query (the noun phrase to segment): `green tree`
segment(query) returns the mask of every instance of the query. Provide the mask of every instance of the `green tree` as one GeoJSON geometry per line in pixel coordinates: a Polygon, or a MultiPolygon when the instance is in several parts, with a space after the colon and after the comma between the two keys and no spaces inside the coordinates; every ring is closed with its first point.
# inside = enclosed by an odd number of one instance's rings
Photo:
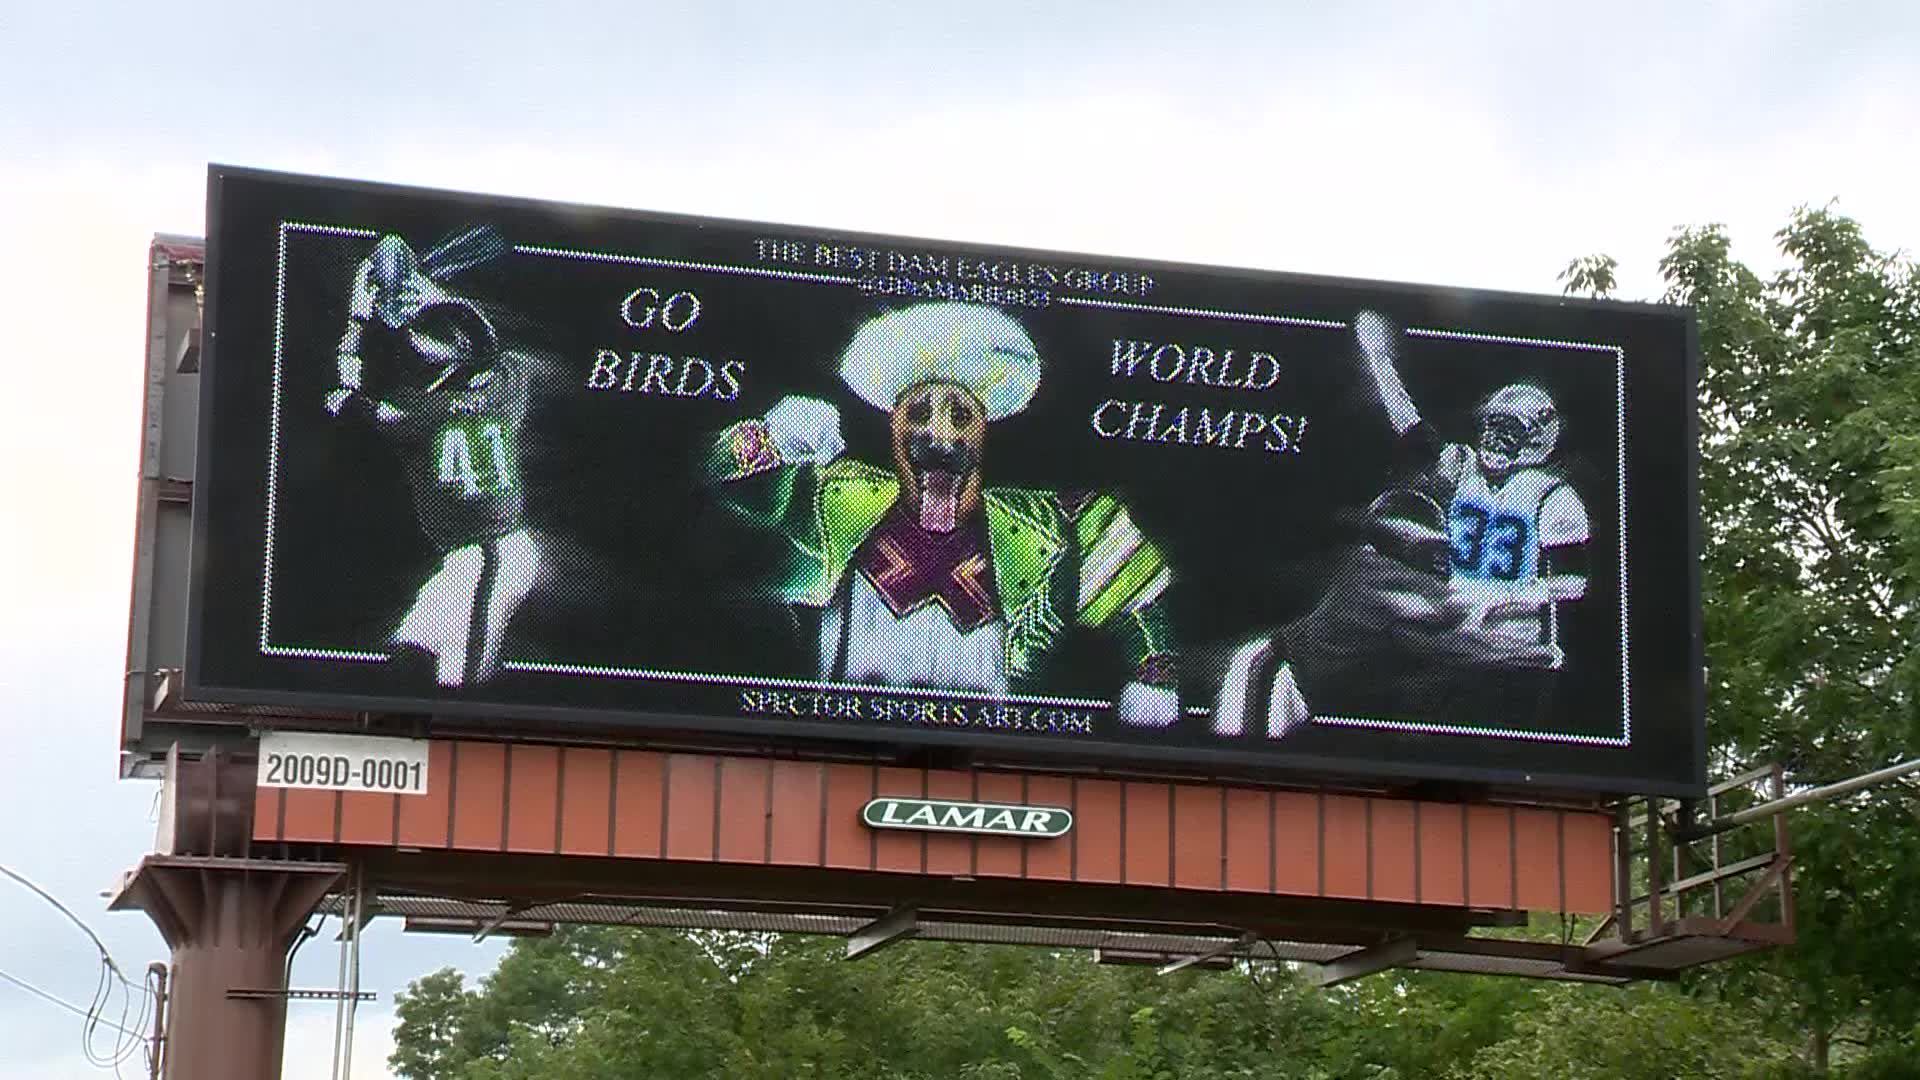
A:
{"type": "MultiPolygon", "coordinates": [[[[1671,299],[1698,311],[1702,349],[1701,472],[1710,741],[1723,767],[1780,761],[1796,786],[1830,782],[1908,757],[1920,739],[1914,618],[1920,594],[1920,487],[1920,351],[1920,291],[1912,263],[1872,250],[1858,224],[1828,209],[1803,209],[1777,235],[1788,268],[1765,279],[1732,258],[1724,229],[1709,227],[1679,231],[1661,265],[1671,299]]],[[[1757,969],[1777,978],[1783,1003],[1805,1033],[1809,1066],[1826,1070],[1836,1035],[1869,1052],[1896,1052],[1920,1018],[1913,973],[1920,964],[1920,877],[1913,787],[1894,785],[1795,816],[1800,946],[1770,954],[1757,969]]]]}
{"type": "MultiPolygon", "coordinates": [[[[1798,210],[1776,237],[1787,268],[1765,277],[1733,258],[1725,228],[1708,226],[1677,231],[1661,266],[1668,301],[1692,306],[1698,315],[1702,350],[1700,483],[1710,746],[1718,772],[1779,761],[1796,788],[1831,782],[1912,756],[1920,730],[1920,659],[1914,632],[1920,565],[1920,281],[1911,260],[1874,250],[1857,223],[1829,208],[1798,210]]],[[[1858,1076],[1920,1071],[1920,993],[1911,974],[1920,962],[1920,871],[1914,825],[1920,803],[1911,784],[1896,784],[1794,816],[1800,945],[1708,977],[1719,986],[1748,995],[1804,1037],[1804,1063],[1818,1073],[1840,1066],[1858,1076]]],[[[1566,291],[1605,295],[1614,288],[1613,260],[1598,255],[1573,262],[1560,276],[1566,291]]]]}
{"type": "Polygon", "coordinates": [[[1542,985],[1528,981],[1485,978],[1444,973],[1408,971],[1391,973],[1344,984],[1324,993],[1338,1010],[1323,1034],[1321,1071],[1331,1080],[1398,1080],[1441,1076],[1448,1066],[1511,1034],[1515,1022],[1534,1008],[1542,985]]]}
{"type": "Polygon", "coordinates": [[[391,1067],[401,1077],[420,1078],[457,1075],[470,1056],[460,1043],[469,1022],[469,1007],[475,997],[465,990],[462,974],[446,968],[414,981],[407,990],[396,995],[396,1017],[395,1049],[388,1060],[391,1067]]]}
{"type": "Polygon", "coordinates": [[[1611,295],[1616,289],[1618,261],[1610,255],[1598,254],[1575,259],[1557,276],[1566,294],[1583,293],[1594,298],[1603,298],[1611,295]]]}
{"type": "Polygon", "coordinates": [[[594,931],[517,944],[491,979],[467,993],[448,972],[426,977],[405,997],[393,1066],[409,1080],[611,1080],[625,1077],[874,1080],[1162,1080],[1395,1080],[1554,1076],[1555,1063],[1590,1056],[1608,1069],[1567,1075],[1696,1078],[1764,1076],[1792,1058],[1763,1032],[1765,1017],[1754,1010],[1663,986],[1631,992],[1437,973],[1397,972],[1321,991],[1283,970],[1192,971],[1161,978],[1148,969],[1099,967],[1087,955],[1026,948],[906,943],[870,960],[848,963],[838,939],[747,939],[653,931],[614,933],[621,946],[592,955],[610,932],[594,931]],[[572,999],[563,988],[582,979],[604,980],[592,1000],[572,999]],[[493,994],[514,998],[511,1007],[484,1007],[493,994]]]}
{"type": "Polygon", "coordinates": [[[1321,1047],[1341,1014],[1336,1001],[1274,974],[1190,972],[1159,979],[1150,970],[1097,966],[1087,954],[1024,948],[905,943],[871,960],[848,963],[838,939],[791,937],[762,939],[652,931],[573,931],[515,944],[494,974],[469,992],[450,971],[424,977],[402,996],[392,1067],[407,1080],[504,1080],[508,1078],[845,1078],[849,1080],[933,1080],[1063,1076],[1131,1080],[1150,1077],[1215,1078],[1365,1075],[1351,1070],[1319,1071],[1321,1047]]]}
{"type": "Polygon", "coordinates": [[[1541,994],[1543,1005],[1517,1017],[1511,1036],[1480,1049],[1445,1074],[1451,1080],[1675,1080],[1682,1077],[1702,1080],[1777,1077],[1792,1069],[1793,1053],[1753,1011],[1727,1003],[1687,995],[1667,987],[1640,987],[1618,990],[1572,985],[1553,987],[1541,994]]]}

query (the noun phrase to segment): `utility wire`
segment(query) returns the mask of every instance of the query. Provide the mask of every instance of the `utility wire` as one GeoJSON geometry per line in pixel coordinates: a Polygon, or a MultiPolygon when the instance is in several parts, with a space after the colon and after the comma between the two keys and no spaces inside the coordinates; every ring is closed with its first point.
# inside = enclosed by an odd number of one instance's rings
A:
{"type": "Polygon", "coordinates": [[[64,915],[85,933],[97,948],[106,964],[123,982],[129,981],[112,958],[104,943],[90,927],[53,895],[22,875],[0,863],[0,873],[16,881],[46,901],[64,915]]]}
{"type": "MultiPolygon", "coordinates": [[[[76,914],[52,894],[18,872],[0,863],[0,874],[17,882],[51,905],[82,931],[94,945],[100,956],[102,968],[90,1006],[84,1010],[53,998],[55,1003],[78,1012],[85,1020],[83,1031],[83,1052],[90,1063],[102,1068],[117,1068],[145,1044],[145,1036],[124,1026],[133,1009],[133,995],[137,991],[143,996],[143,1005],[151,1000],[152,989],[144,984],[136,986],[115,962],[102,939],[76,914]],[[103,1054],[95,1049],[95,1033],[103,1026],[121,1033],[125,1038],[116,1037],[111,1050],[103,1054]],[[105,1010],[109,1007],[114,986],[113,980],[117,980],[123,993],[120,1023],[106,1019],[105,1010]]],[[[27,986],[10,976],[11,981],[27,986]]],[[[44,996],[37,988],[27,987],[44,996]]]]}
{"type": "Polygon", "coordinates": [[[125,1026],[134,1010],[133,996],[136,989],[142,994],[141,1011],[145,1010],[151,1002],[153,991],[149,985],[134,986],[131,982],[110,972],[104,964],[100,969],[96,992],[83,1031],[83,1050],[89,1062],[102,1069],[118,1067],[146,1045],[145,1036],[133,1033],[125,1026]],[[122,1003],[119,1023],[106,1019],[116,981],[121,991],[122,1003]],[[104,1053],[96,1045],[101,1027],[123,1033],[114,1037],[104,1053]]]}
{"type": "MultiPolygon", "coordinates": [[[[0,979],[7,981],[48,1002],[84,1018],[89,1015],[86,1010],[4,971],[0,971],[0,979]]],[[[136,1032],[104,1020],[98,1022],[111,1027],[117,1027],[123,1034],[144,1040],[147,1036],[143,1033],[136,1032]]]]}

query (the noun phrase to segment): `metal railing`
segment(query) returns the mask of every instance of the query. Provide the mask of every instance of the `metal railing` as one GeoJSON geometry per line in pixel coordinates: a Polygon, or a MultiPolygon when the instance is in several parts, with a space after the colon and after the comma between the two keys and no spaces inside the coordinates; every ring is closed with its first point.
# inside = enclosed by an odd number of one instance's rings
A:
{"type": "Polygon", "coordinates": [[[1810,792],[1788,797],[1783,768],[1774,765],[1751,769],[1710,786],[1704,802],[1656,798],[1625,800],[1617,807],[1614,839],[1616,900],[1613,913],[1587,936],[1590,945],[1610,935],[1629,945],[1680,935],[1755,937],[1784,942],[1793,940],[1794,912],[1791,885],[1792,851],[1786,822],[1786,812],[1809,801],[1810,792]]]}

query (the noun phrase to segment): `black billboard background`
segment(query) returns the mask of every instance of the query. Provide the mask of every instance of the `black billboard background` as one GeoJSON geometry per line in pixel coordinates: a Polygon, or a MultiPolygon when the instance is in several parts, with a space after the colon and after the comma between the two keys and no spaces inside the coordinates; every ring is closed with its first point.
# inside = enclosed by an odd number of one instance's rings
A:
{"type": "MultiPolygon", "coordinates": [[[[969,743],[1075,757],[1464,778],[1682,794],[1702,781],[1689,320],[1675,309],[1252,273],[589,209],[215,169],[210,182],[208,320],[189,678],[191,693],[216,700],[531,718],[530,729],[586,719],[777,734],[969,743]],[[1556,680],[1551,721],[1519,738],[1314,724],[1280,739],[1215,737],[1198,714],[1171,730],[1130,730],[1101,715],[1092,738],[742,716],[738,684],[510,670],[483,685],[453,692],[350,654],[375,654],[439,554],[421,532],[393,446],[369,425],[344,423],[324,411],[354,268],[384,232],[421,247],[474,223],[495,226],[510,244],[707,264],[859,275],[846,267],[756,260],[765,239],[874,251],[961,254],[1153,275],[1149,296],[1054,288],[1048,308],[1006,307],[1031,335],[1046,366],[1031,405],[988,429],[983,470],[988,485],[1115,493],[1177,574],[1167,601],[1183,655],[1182,704],[1209,705],[1206,668],[1237,640],[1302,615],[1355,537],[1339,519],[1383,489],[1396,461],[1393,430],[1361,391],[1349,324],[1362,309],[1450,336],[1402,336],[1400,368],[1415,401],[1448,439],[1472,441],[1471,406],[1496,387],[1523,379],[1547,388],[1562,410],[1561,456],[1593,523],[1591,586],[1560,619],[1569,661],[1556,680]],[[1298,453],[1099,438],[1088,418],[1105,400],[1306,416],[1298,453]],[[1112,376],[1112,341],[1128,338],[1272,353],[1283,377],[1263,393],[1112,376]],[[1622,746],[1620,480],[1627,492],[1631,738],[1622,746]],[[1337,322],[1341,329],[1065,304],[1075,298],[1337,322]],[[1627,460],[1618,462],[1616,353],[1487,340],[1492,337],[1619,346],[1626,370],[1627,460]],[[273,482],[271,646],[260,649],[269,479],[273,482]]],[[[459,277],[457,290],[492,309],[535,373],[523,460],[529,523],[546,539],[558,586],[520,622],[509,652],[520,659],[601,668],[813,679],[779,612],[753,591],[756,542],[733,529],[695,473],[702,449],[719,430],[799,393],[835,404],[853,459],[887,464],[887,418],[840,383],[834,362],[863,321],[912,301],[811,281],[517,251],[459,277]],[[746,361],[737,400],[584,389],[600,349],[746,361]],[[620,300],[638,287],[697,293],[702,314],[686,331],[635,330],[620,319],[620,300]]],[[[1059,665],[1072,679],[1044,693],[1111,700],[1128,673],[1097,637],[1068,639],[1059,665]]],[[[1316,714],[1340,712],[1341,687],[1312,686],[1316,714]]]]}

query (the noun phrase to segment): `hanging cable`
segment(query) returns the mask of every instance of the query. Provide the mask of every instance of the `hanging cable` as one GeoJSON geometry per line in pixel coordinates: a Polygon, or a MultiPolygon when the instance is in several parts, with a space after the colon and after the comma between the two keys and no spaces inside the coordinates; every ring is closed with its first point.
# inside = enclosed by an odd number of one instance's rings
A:
{"type": "Polygon", "coordinates": [[[291,983],[294,962],[300,947],[308,941],[319,935],[324,928],[327,914],[322,911],[314,923],[303,926],[301,933],[297,936],[288,954],[285,966],[287,981],[291,983]]]}
{"type": "Polygon", "coordinates": [[[113,960],[103,941],[86,923],[50,893],[22,875],[0,863],[0,874],[9,877],[42,898],[77,926],[94,944],[106,964],[122,981],[126,981],[124,974],[113,960]]]}
{"type": "Polygon", "coordinates": [[[15,870],[0,863],[0,874],[18,883],[51,905],[84,933],[98,952],[102,966],[89,1007],[83,1011],[82,1049],[87,1061],[99,1068],[116,1068],[144,1046],[144,1036],[129,1031],[125,1024],[134,1009],[133,1002],[136,991],[142,996],[143,1006],[150,1002],[152,990],[144,985],[137,986],[127,978],[98,934],[81,918],[51,893],[15,870]],[[116,984],[122,992],[121,1016],[118,1024],[105,1018],[116,984]],[[102,1026],[116,1031],[113,1042],[105,1053],[100,1052],[96,1043],[102,1026]]]}
{"type": "MultiPolygon", "coordinates": [[[[124,978],[110,978],[108,969],[103,965],[92,1002],[83,1029],[83,1051],[89,1063],[103,1069],[116,1068],[131,1057],[144,1043],[144,1036],[132,1032],[125,1024],[133,1010],[133,992],[136,988],[124,978]],[[121,990],[121,1014],[118,1022],[105,1018],[116,986],[121,990]],[[97,1046],[101,1027],[114,1030],[113,1042],[103,1051],[97,1046]]],[[[139,988],[144,999],[151,993],[145,986],[139,988]]]]}
{"type": "MultiPolygon", "coordinates": [[[[4,980],[49,1003],[79,1016],[85,1017],[89,1014],[81,1007],[56,996],[25,980],[4,971],[0,971],[0,980],[4,980]]],[[[123,1029],[123,1033],[139,1038],[145,1038],[144,1034],[123,1029]]]]}

